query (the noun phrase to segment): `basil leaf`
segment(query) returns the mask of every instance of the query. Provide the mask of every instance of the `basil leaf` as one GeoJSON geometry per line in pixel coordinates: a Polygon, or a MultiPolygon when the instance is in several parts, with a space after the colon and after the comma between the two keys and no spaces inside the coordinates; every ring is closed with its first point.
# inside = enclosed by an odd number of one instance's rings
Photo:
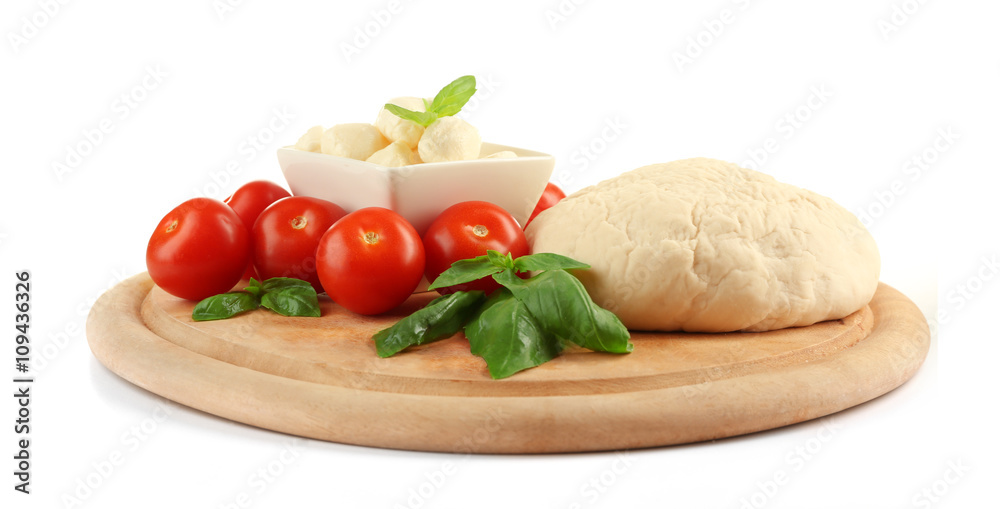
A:
{"type": "Polygon", "coordinates": [[[212,296],[202,300],[195,306],[192,312],[192,320],[197,321],[206,321],[230,318],[241,313],[257,309],[259,305],[257,297],[251,293],[243,291],[234,291],[212,296]]]}
{"type": "Polygon", "coordinates": [[[438,114],[430,111],[426,112],[417,112],[392,104],[386,103],[384,108],[395,115],[403,119],[412,121],[425,127],[429,126],[439,118],[438,114]]]}
{"type": "Polygon", "coordinates": [[[456,261],[436,278],[427,289],[432,290],[469,282],[479,279],[504,270],[503,267],[498,267],[489,261],[487,255],[483,255],[478,257],[456,261]]]}
{"type": "Polygon", "coordinates": [[[486,361],[491,377],[495,379],[506,378],[520,371],[540,365],[558,356],[562,349],[562,344],[553,336],[545,333],[528,308],[507,289],[495,290],[480,311],[465,327],[465,334],[469,341],[471,353],[480,356],[486,361]]]}
{"type": "Polygon", "coordinates": [[[564,270],[548,270],[525,281],[521,284],[507,287],[519,301],[523,303],[533,316],[537,317],[540,325],[545,332],[555,336],[564,341],[569,341],[590,350],[614,353],[627,353],[632,351],[633,347],[629,340],[630,336],[628,330],[613,313],[598,306],[594,303],[580,281],[564,270]]]}
{"type": "Polygon", "coordinates": [[[509,252],[505,255],[496,250],[487,250],[487,256],[490,262],[494,264],[495,266],[506,269],[514,269],[514,264],[512,256],[509,252]]]}
{"type": "Polygon", "coordinates": [[[249,285],[243,289],[248,292],[255,296],[255,297],[259,298],[262,292],[261,282],[255,279],[256,278],[251,277],[249,281],[249,285]]]}
{"type": "Polygon", "coordinates": [[[439,117],[456,115],[476,91],[476,80],[474,76],[468,75],[458,78],[440,90],[432,101],[430,107],[426,110],[436,113],[439,117]]]}
{"type": "Polygon", "coordinates": [[[283,290],[287,288],[312,288],[312,285],[308,282],[300,279],[284,277],[274,277],[264,281],[261,287],[264,292],[270,292],[283,290]]]}
{"type": "Polygon", "coordinates": [[[514,267],[518,272],[551,270],[564,269],[586,269],[591,267],[589,265],[575,260],[568,257],[552,253],[536,253],[534,254],[522,256],[514,260],[514,267]]]}
{"type": "Polygon", "coordinates": [[[486,299],[482,291],[458,291],[435,299],[423,308],[409,315],[390,327],[377,332],[373,337],[379,357],[389,357],[410,346],[424,344],[450,337],[458,332],[474,314],[486,299]]]}
{"type": "Polygon", "coordinates": [[[513,291],[515,287],[524,285],[524,280],[517,276],[513,269],[505,269],[500,272],[493,274],[492,276],[495,281],[513,291]]]}
{"type": "Polygon", "coordinates": [[[321,315],[316,292],[307,282],[305,286],[286,286],[276,290],[266,291],[261,298],[260,305],[284,316],[309,317],[317,317],[321,315]]]}

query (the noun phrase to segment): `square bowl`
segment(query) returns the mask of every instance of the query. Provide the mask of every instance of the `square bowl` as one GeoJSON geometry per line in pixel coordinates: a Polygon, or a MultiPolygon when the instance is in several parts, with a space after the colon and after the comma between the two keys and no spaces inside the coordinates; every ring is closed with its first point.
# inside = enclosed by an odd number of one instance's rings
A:
{"type": "Polygon", "coordinates": [[[483,142],[480,157],[505,150],[514,152],[519,157],[507,159],[497,158],[410,165],[401,167],[387,167],[363,161],[283,147],[277,151],[279,164],[293,195],[315,197],[333,202],[350,212],[361,208],[376,206],[391,209],[406,218],[421,235],[440,212],[453,204],[473,200],[487,201],[505,208],[523,226],[529,218],[553,171],[555,157],[540,152],[483,142]]]}

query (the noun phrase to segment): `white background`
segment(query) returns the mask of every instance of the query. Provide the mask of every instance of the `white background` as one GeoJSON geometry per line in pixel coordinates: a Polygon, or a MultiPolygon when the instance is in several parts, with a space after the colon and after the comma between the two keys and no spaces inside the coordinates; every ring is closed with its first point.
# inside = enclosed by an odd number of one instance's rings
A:
{"type": "MultiPolygon", "coordinates": [[[[12,475],[4,474],[2,507],[72,507],[70,495],[88,507],[226,507],[246,492],[252,507],[407,507],[411,494],[448,460],[457,466],[422,507],[741,507],[748,501],[763,507],[973,507],[996,499],[998,439],[985,409],[996,406],[997,334],[990,321],[999,293],[990,260],[997,256],[996,142],[1000,61],[996,2],[891,0],[828,2],[761,1],[659,2],[404,1],[389,14],[390,2],[239,2],[143,2],[17,0],[2,4],[0,202],[1,304],[12,323],[15,270],[32,270],[32,329],[36,383],[32,390],[32,495],[14,493],[12,475]],[[431,95],[449,80],[470,72],[480,78],[480,92],[466,114],[486,140],[545,151],[557,156],[556,180],[569,192],[639,166],[693,156],[709,156],[749,164],[778,178],[831,196],[868,222],[882,253],[882,280],[909,295],[927,315],[935,334],[930,357],[915,379],[883,398],[835,415],[827,432],[821,420],[711,443],[629,452],[627,465],[612,453],[535,456],[458,456],[374,449],[307,440],[290,447],[292,437],[242,425],[169,403],[120,379],[94,360],[82,331],[89,305],[112,284],[144,269],[144,249],[153,225],[173,206],[200,193],[223,198],[244,182],[260,178],[283,182],[273,151],[315,124],[371,122],[384,100],[399,95],[431,95]],[[108,132],[71,168],[66,157],[103,123],[108,132]],[[272,483],[252,484],[256,470],[282,471],[272,483]],[[111,473],[99,467],[115,452],[124,459],[111,473]],[[248,136],[268,140],[256,154],[246,150],[248,136]],[[775,489],[767,482],[780,472],[789,480],[775,489]],[[794,460],[802,446],[812,450],[807,461],[794,460]],[[222,177],[231,160],[237,164],[234,176],[222,177]],[[609,121],[622,126],[619,133],[603,129],[609,121]],[[583,486],[603,478],[601,491],[583,486]],[[792,130],[784,116],[799,114],[792,130]],[[917,174],[914,156],[927,162],[917,174]],[[138,99],[125,107],[123,93],[138,99]]],[[[2,472],[13,470],[15,404],[9,396],[0,403],[2,472]]],[[[3,373],[13,374],[13,322],[3,340],[3,373]]]]}

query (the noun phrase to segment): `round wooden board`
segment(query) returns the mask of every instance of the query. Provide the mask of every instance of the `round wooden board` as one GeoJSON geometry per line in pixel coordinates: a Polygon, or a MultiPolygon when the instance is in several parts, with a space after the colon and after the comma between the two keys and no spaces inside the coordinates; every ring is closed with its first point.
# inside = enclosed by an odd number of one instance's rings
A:
{"type": "Polygon", "coordinates": [[[97,359],[124,379],[164,397],[225,418],[276,431],[342,443],[413,450],[488,453],[574,452],[659,446],[707,440],[765,430],[828,415],[885,394],[908,380],[922,364],[929,347],[929,328],[918,308],[901,293],[882,283],[869,306],[845,318],[808,327],[760,333],[698,334],[633,332],[634,353],[619,356],[572,349],[551,362],[502,380],[491,380],[482,359],[471,355],[463,335],[405,351],[385,360],[377,357],[371,335],[427,302],[433,295],[416,294],[395,313],[377,317],[356,316],[322,297],[322,318],[286,318],[262,309],[229,320],[195,323],[189,318],[193,303],[172,297],[153,285],[147,274],[139,274],[106,292],[93,307],[87,322],[87,339],[97,359]]]}

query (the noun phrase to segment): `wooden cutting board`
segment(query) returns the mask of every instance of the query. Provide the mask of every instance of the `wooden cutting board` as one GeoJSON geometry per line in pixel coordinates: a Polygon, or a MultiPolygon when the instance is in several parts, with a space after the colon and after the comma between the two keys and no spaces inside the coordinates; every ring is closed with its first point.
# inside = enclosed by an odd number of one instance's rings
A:
{"type": "Polygon", "coordinates": [[[919,309],[901,293],[882,283],[870,305],[845,318],[808,327],[761,333],[698,334],[633,332],[634,353],[620,356],[572,349],[551,362],[502,380],[491,380],[482,359],[473,356],[463,335],[408,350],[386,360],[377,357],[371,335],[428,302],[435,294],[416,294],[395,313],[374,317],[358,316],[321,297],[322,318],[286,318],[262,309],[229,320],[195,323],[189,318],[194,303],[172,297],[155,286],[146,274],[137,275],[106,292],[94,306],[87,321],[87,337],[94,355],[112,371],[136,385],[177,402],[233,420],[276,431],[342,443],[415,450],[487,453],[527,453],[605,450],[659,446],[715,439],[778,427],[827,415],[883,395],[907,381],[921,365],[929,347],[929,328],[919,309]]]}

